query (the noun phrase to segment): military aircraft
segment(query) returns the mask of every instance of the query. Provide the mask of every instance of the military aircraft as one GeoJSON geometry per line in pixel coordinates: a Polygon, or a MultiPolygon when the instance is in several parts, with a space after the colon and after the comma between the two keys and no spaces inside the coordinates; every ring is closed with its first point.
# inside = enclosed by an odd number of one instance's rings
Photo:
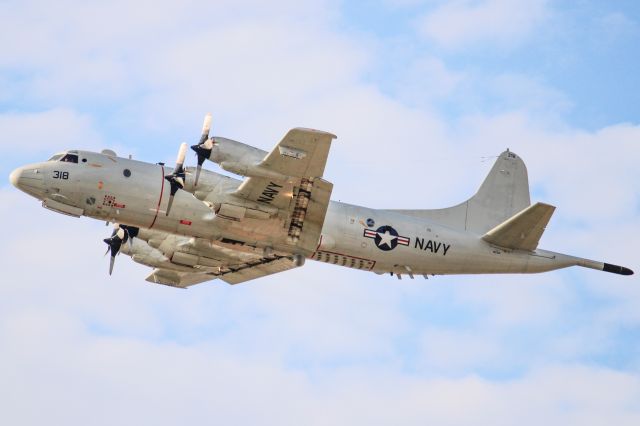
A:
{"type": "Polygon", "coordinates": [[[55,155],[47,161],[20,167],[11,173],[10,180],[15,187],[42,201],[42,207],[71,216],[85,216],[115,224],[112,235],[104,240],[110,257],[109,274],[113,272],[115,258],[121,251],[137,262],[154,268],[146,281],[182,288],[214,279],[236,284],[301,266],[309,259],[381,274],[387,273],[400,279],[404,276],[455,274],[537,273],[576,265],[623,275],[634,274],[629,268],[539,249],[538,243],[556,207],[540,202],[531,205],[526,167],[521,158],[509,150],[502,153],[475,195],[454,207],[431,210],[372,209],[330,200],[333,184],[322,178],[334,134],[303,128],[294,128],[269,152],[223,137],[209,137],[212,117],[207,114],[199,142],[191,147],[197,155],[197,167],[185,167],[186,143],[181,144],[174,169],[162,163],[153,164],[120,157],[108,149],[100,153],[78,150],[69,150],[55,155]],[[225,171],[245,177],[239,180],[201,168],[206,160],[216,163],[225,171]]]}

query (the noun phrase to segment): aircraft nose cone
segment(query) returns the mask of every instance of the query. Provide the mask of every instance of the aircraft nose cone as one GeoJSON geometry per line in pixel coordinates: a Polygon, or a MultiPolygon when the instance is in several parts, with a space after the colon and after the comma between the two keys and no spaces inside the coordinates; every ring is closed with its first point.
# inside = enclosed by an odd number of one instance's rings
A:
{"type": "Polygon", "coordinates": [[[20,179],[22,175],[23,169],[22,167],[16,169],[10,174],[9,179],[12,185],[17,188],[20,189],[19,184],[20,179]]]}
{"type": "Polygon", "coordinates": [[[17,169],[12,172],[9,177],[10,182],[18,189],[39,199],[40,199],[44,196],[45,188],[43,175],[38,165],[33,165],[31,166],[24,166],[17,169]]]}

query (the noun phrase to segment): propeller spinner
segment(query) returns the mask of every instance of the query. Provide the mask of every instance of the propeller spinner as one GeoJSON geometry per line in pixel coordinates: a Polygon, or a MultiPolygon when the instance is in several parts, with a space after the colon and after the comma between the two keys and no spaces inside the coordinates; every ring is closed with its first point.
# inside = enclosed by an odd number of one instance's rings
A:
{"type": "Polygon", "coordinates": [[[194,186],[197,186],[199,178],[200,173],[204,162],[210,156],[213,146],[214,142],[209,136],[210,129],[211,127],[212,117],[211,113],[207,113],[204,120],[201,137],[199,143],[191,146],[191,149],[196,152],[197,156],[197,165],[195,181],[194,186]]]}
{"type": "Polygon", "coordinates": [[[174,170],[171,174],[165,176],[165,178],[170,184],[170,196],[166,213],[168,217],[174,198],[177,191],[184,188],[185,179],[186,175],[183,167],[187,148],[187,143],[182,143],[179,150],[178,155],[176,162],[176,166],[174,170]]]}

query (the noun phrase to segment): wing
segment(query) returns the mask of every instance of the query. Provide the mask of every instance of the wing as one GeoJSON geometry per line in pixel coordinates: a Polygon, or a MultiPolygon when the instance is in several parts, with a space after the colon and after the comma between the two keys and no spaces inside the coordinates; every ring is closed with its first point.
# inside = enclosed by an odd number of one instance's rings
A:
{"type": "Polygon", "coordinates": [[[259,177],[247,177],[237,189],[229,195],[229,205],[223,205],[218,213],[219,221],[229,221],[229,223],[218,223],[219,227],[227,228],[233,235],[238,235],[241,240],[269,246],[286,252],[310,255],[317,247],[333,187],[331,183],[322,179],[331,143],[335,136],[329,133],[307,129],[296,128],[289,131],[279,144],[265,157],[258,167],[273,178],[259,177]]]}
{"type": "Polygon", "coordinates": [[[296,128],[289,131],[276,147],[266,156],[260,164],[260,166],[283,175],[300,178],[305,177],[322,177],[323,175],[329,151],[332,140],[337,137],[333,134],[312,129],[296,128]]]}
{"type": "Polygon", "coordinates": [[[310,180],[323,177],[331,142],[337,137],[330,133],[310,129],[296,128],[289,131],[270,153],[261,161],[258,167],[273,175],[274,179],[255,177],[246,178],[234,195],[244,199],[266,204],[279,208],[287,208],[291,201],[291,192],[296,183],[305,178],[310,180]]]}
{"type": "Polygon", "coordinates": [[[266,256],[264,251],[250,246],[222,241],[217,242],[196,238],[191,238],[148,229],[141,229],[131,245],[127,244],[122,246],[121,252],[132,257],[135,262],[155,268],[146,279],[149,282],[180,288],[184,288],[219,278],[231,285],[294,268],[295,264],[291,258],[279,253],[271,253],[266,256]]]}
{"type": "Polygon", "coordinates": [[[216,226],[224,237],[219,241],[211,241],[147,230],[141,231],[131,250],[132,260],[155,268],[146,281],[182,288],[218,278],[230,284],[236,284],[293,268],[292,255],[310,256],[317,248],[329,203],[333,185],[322,179],[331,143],[335,136],[329,133],[314,130],[297,128],[289,131],[282,140],[256,167],[259,177],[254,176],[246,178],[237,189],[228,192],[212,191],[211,205],[217,204],[212,226],[216,226]],[[145,238],[148,243],[136,241],[145,238]]]}
{"type": "Polygon", "coordinates": [[[262,258],[246,263],[239,263],[231,264],[220,267],[218,272],[182,272],[166,269],[155,269],[145,280],[149,282],[180,288],[184,288],[219,278],[229,284],[237,284],[276,273],[285,271],[296,267],[294,261],[288,257],[275,256],[262,258]]]}

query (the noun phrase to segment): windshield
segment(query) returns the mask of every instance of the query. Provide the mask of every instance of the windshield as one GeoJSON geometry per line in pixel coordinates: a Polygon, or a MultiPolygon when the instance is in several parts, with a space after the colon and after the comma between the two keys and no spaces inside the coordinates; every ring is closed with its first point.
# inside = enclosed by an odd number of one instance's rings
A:
{"type": "Polygon", "coordinates": [[[60,160],[61,162],[78,163],[78,155],[74,154],[67,154],[60,160]]]}
{"type": "Polygon", "coordinates": [[[56,161],[60,159],[65,154],[55,154],[55,155],[51,157],[48,161],[56,161]]]}

